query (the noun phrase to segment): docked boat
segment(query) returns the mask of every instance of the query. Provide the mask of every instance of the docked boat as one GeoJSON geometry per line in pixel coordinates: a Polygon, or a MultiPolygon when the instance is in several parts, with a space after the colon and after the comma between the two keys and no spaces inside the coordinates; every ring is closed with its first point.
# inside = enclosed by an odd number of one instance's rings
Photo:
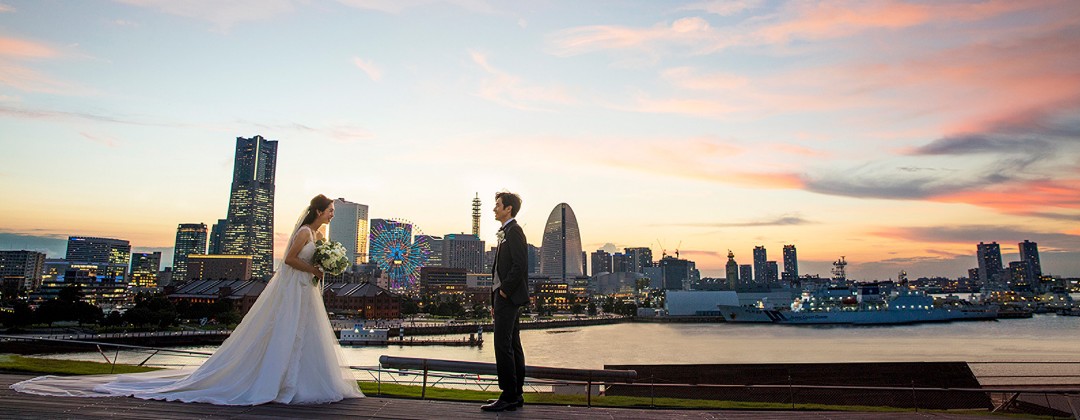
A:
{"type": "Polygon", "coordinates": [[[350,329],[344,329],[339,331],[339,343],[343,345],[386,345],[388,342],[388,328],[364,328],[362,325],[358,324],[350,329]]]}
{"type": "Polygon", "coordinates": [[[817,324],[881,325],[970,320],[992,320],[997,318],[998,307],[994,305],[976,305],[961,301],[935,304],[934,298],[921,291],[904,288],[886,299],[881,293],[878,285],[860,285],[857,290],[845,287],[825,288],[805,293],[788,308],[771,308],[748,306],[717,305],[721,316],[728,322],[745,323],[765,323],[810,325],[817,324]]]}

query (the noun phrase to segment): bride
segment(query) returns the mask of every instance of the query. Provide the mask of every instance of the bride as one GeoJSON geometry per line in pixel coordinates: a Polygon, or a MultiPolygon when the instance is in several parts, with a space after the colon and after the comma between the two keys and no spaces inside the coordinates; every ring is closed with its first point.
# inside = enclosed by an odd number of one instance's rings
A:
{"type": "Polygon", "coordinates": [[[205,363],[193,370],[165,370],[134,374],[79,376],[43,376],[14,384],[10,387],[17,391],[40,395],[93,397],[132,396],[139,398],[227,405],[253,405],[271,402],[290,404],[326,403],[363,396],[343,357],[324,308],[321,288],[313,284],[312,276],[321,280],[324,274],[312,264],[316,241],[324,237],[320,229],[334,217],[333,201],[320,194],[312,199],[291,236],[284,261],[241,323],[205,363]]]}

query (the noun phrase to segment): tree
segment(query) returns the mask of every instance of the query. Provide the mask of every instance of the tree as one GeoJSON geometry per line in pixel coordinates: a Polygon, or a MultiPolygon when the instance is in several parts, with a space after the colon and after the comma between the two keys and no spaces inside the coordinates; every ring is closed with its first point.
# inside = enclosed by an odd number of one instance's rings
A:
{"type": "Polygon", "coordinates": [[[123,317],[124,321],[135,326],[140,327],[150,325],[154,320],[154,314],[147,307],[136,307],[126,311],[123,317]]]}
{"type": "Polygon", "coordinates": [[[401,303],[400,310],[402,315],[413,315],[419,313],[419,307],[417,303],[411,299],[405,297],[401,303]]]}
{"type": "Polygon", "coordinates": [[[79,301],[81,301],[84,296],[81,285],[72,285],[64,287],[58,293],[57,299],[62,302],[73,303],[79,301]]]}
{"type": "Polygon", "coordinates": [[[74,311],[73,309],[74,316],[80,327],[84,324],[99,324],[104,317],[103,310],[99,307],[83,301],[77,301],[73,303],[74,311]]]}
{"type": "Polygon", "coordinates": [[[605,300],[601,307],[602,311],[606,313],[615,313],[615,300],[613,296],[608,296],[605,300]]]}
{"type": "Polygon", "coordinates": [[[595,303],[590,301],[587,307],[587,311],[588,315],[593,316],[597,315],[597,307],[595,303]]]}
{"type": "Polygon", "coordinates": [[[75,309],[73,303],[62,301],[58,299],[51,299],[42,303],[34,313],[39,322],[45,323],[51,327],[54,322],[75,319],[75,309]]]}
{"type": "Polygon", "coordinates": [[[123,316],[119,311],[115,311],[110,312],[109,315],[104,318],[101,325],[106,326],[118,326],[122,325],[124,321],[123,316]]]}

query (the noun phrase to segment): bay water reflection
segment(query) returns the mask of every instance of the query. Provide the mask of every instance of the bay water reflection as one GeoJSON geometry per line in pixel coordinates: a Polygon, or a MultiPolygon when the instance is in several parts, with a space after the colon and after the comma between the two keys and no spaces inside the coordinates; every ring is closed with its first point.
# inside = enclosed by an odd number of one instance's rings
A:
{"type": "MultiPolygon", "coordinates": [[[[677,324],[629,323],[548,330],[522,330],[522,339],[528,365],[576,368],[601,368],[607,364],[797,363],[822,362],[953,361],[981,362],[992,361],[1080,361],[1080,318],[1047,314],[1025,319],[870,327],[831,326],[796,326],[741,324],[677,324]]],[[[495,362],[491,347],[407,346],[344,347],[347,359],[353,366],[376,366],[380,355],[495,362]]],[[[147,363],[162,365],[197,365],[206,359],[158,354],[147,363]]],[[[104,356],[96,352],[45,355],[50,358],[102,361],[104,356]]],[[[147,357],[146,353],[120,352],[118,360],[123,363],[138,363],[147,357]]],[[[190,350],[212,352],[217,346],[182,348],[190,350]]]]}

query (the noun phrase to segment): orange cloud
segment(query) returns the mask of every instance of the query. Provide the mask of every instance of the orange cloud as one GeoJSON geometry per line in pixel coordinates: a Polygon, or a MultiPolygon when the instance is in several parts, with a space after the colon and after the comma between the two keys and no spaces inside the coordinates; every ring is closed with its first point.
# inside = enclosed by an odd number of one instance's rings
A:
{"type": "Polygon", "coordinates": [[[1046,211],[1050,208],[1080,210],[1080,179],[1063,179],[1059,180],[1049,180],[1031,181],[1014,184],[994,191],[966,191],[932,197],[931,201],[951,203],[963,203],[990,208],[1006,213],[1019,214],[1028,214],[1046,211]]]}
{"type": "Polygon", "coordinates": [[[25,40],[7,37],[0,37],[0,56],[14,57],[19,58],[48,58],[55,57],[59,55],[55,50],[46,45],[25,40]]]}

